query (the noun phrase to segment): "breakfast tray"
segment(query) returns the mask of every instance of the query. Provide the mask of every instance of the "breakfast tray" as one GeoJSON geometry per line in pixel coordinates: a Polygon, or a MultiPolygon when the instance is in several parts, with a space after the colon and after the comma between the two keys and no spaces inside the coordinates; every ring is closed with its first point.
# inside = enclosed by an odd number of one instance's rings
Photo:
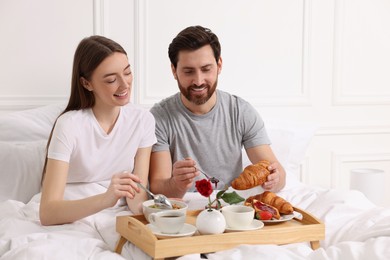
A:
{"type": "MultiPolygon", "coordinates": [[[[120,254],[125,243],[129,241],[141,249],[154,259],[163,259],[169,257],[175,257],[188,254],[201,253],[207,253],[230,249],[241,244],[279,244],[277,245],[309,241],[313,250],[320,247],[320,240],[325,239],[325,226],[320,220],[308,213],[294,206],[294,210],[302,214],[303,218],[300,220],[295,218],[285,222],[270,225],[266,225],[261,229],[249,231],[233,232],[211,235],[200,235],[197,231],[193,236],[185,237],[175,237],[162,239],[157,238],[146,225],[148,223],[143,215],[121,216],[117,216],[116,226],[116,230],[121,236],[114,251],[120,254]]],[[[195,226],[196,217],[202,210],[195,210],[193,211],[187,211],[187,217],[186,222],[195,226]]]]}

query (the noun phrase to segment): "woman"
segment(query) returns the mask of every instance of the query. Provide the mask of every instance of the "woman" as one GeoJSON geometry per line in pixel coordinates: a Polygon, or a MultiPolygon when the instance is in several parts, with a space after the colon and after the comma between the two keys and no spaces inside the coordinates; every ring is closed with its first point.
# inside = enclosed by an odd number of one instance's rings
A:
{"type": "Polygon", "coordinates": [[[101,36],[92,36],[82,40],[77,47],[74,57],[70,99],[64,111],[58,118],[53,128],[48,144],[48,152],[43,172],[42,193],[40,207],[40,218],[42,225],[50,225],[70,223],[115,205],[120,198],[125,198],[131,211],[136,214],[141,212],[141,203],[147,199],[146,193],[138,188],[137,183],[147,184],[151,146],[156,142],[155,131],[155,121],[150,112],[145,109],[129,104],[133,77],[125,50],[116,42],[101,36]],[[110,181],[106,192],[78,200],[64,200],[64,192],[67,183],[80,183],[97,182],[110,181]]]}

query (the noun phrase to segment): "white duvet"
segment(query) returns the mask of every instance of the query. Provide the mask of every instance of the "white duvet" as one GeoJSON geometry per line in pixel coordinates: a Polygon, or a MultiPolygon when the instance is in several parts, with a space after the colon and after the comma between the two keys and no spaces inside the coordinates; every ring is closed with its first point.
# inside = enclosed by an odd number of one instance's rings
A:
{"type": "MultiPolygon", "coordinates": [[[[341,259],[390,259],[390,209],[374,206],[361,192],[323,189],[310,187],[301,184],[278,194],[283,197],[299,208],[306,210],[323,221],[326,228],[325,240],[321,241],[321,249],[312,250],[309,243],[300,243],[280,246],[274,245],[242,245],[229,250],[212,253],[204,255],[209,259],[341,259]]],[[[124,247],[121,256],[113,252],[116,243],[119,237],[115,230],[115,216],[131,214],[126,207],[120,204],[89,217],[71,224],[46,227],[40,225],[38,214],[40,194],[36,194],[27,204],[13,200],[0,202],[0,259],[135,259],[139,260],[151,258],[136,247],[127,243],[124,247]]],[[[105,191],[104,185],[98,184],[78,184],[67,186],[66,198],[71,199],[83,197],[105,191]]],[[[188,193],[185,198],[189,203],[189,209],[196,209],[205,204],[205,199],[196,193],[188,193]]],[[[199,254],[180,256],[179,259],[202,259],[199,254]]]]}

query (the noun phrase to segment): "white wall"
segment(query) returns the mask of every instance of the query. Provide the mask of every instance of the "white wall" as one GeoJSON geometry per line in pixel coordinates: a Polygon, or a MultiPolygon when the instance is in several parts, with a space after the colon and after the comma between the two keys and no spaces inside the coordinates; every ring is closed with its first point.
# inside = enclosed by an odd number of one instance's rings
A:
{"type": "MultiPolygon", "coordinates": [[[[0,0],[0,114],[57,102],[66,102],[69,92],[71,66],[74,49],[81,39],[92,34],[106,35],[122,44],[128,52],[130,60],[135,70],[135,78],[133,102],[149,107],[163,98],[177,91],[177,86],[171,75],[167,52],[168,44],[177,33],[186,26],[200,24],[210,28],[218,35],[222,44],[223,69],[218,88],[240,95],[252,103],[266,120],[277,119],[287,119],[297,122],[318,124],[319,128],[311,143],[301,170],[301,180],[312,185],[345,189],[349,188],[349,169],[367,167],[383,169],[390,175],[390,14],[390,0],[384,0],[216,0],[132,0],[57,1],[45,0],[0,0]]],[[[390,198],[382,203],[390,205],[390,198]]],[[[385,181],[390,184],[390,176],[385,181]]]]}

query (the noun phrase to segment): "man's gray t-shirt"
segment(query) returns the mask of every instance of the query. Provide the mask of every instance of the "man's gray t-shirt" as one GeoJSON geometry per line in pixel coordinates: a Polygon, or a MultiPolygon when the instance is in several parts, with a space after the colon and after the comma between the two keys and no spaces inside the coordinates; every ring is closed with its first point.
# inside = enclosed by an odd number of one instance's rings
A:
{"type": "MultiPolygon", "coordinates": [[[[177,93],[163,100],[152,107],[151,112],[155,117],[157,142],[152,149],[153,152],[164,151],[170,151],[172,159],[172,163],[185,158],[190,157],[196,161],[198,167],[211,177],[215,177],[219,180],[218,189],[222,189],[225,184],[230,185],[231,181],[239,175],[242,171],[242,146],[246,149],[263,144],[271,144],[266,132],[263,120],[255,109],[246,101],[239,97],[230,94],[220,90],[216,90],[217,96],[217,100],[216,104],[211,111],[203,115],[196,115],[189,111],[183,104],[180,98],[180,93],[177,93]]],[[[201,179],[206,177],[201,174],[198,178],[201,179]]],[[[196,187],[192,187],[189,191],[194,191],[196,187]]]]}

